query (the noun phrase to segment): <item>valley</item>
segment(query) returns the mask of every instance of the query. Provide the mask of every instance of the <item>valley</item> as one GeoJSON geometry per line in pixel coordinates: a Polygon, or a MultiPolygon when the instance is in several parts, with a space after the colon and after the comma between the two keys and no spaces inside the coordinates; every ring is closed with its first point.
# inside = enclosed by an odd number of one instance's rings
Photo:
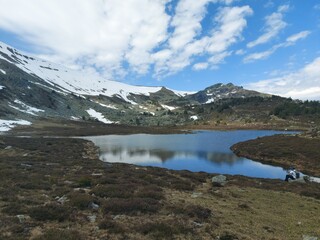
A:
{"type": "Polygon", "coordinates": [[[181,171],[119,163],[103,162],[99,160],[98,149],[89,141],[70,137],[109,135],[154,134],[190,134],[195,130],[293,130],[301,131],[301,135],[293,136],[278,135],[254,139],[233,145],[232,150],[238,155],[275,166],[288,167],[294,165],[304,173],[319,177],[319,149],[320,103],[316,101],[303,101],[252,91],[236,85],[219,83],[197,92],[183,92],[161,87],[134,86],[105,79],[97,75],[74,70],[30,56],[5,44],[0,42],[0,212],[0,239],[190,239],[319,239],[320,184],[315,182],[294,182],[286,183],[282,180],[223,174],[227,180],[223,185],[211,182],[216,173],[181,171]]]}

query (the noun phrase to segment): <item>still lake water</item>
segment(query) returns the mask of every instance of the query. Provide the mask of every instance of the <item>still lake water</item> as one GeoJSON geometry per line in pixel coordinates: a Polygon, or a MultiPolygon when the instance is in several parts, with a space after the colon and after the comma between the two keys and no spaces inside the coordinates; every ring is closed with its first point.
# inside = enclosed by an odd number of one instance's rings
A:
{"type": "Polygon", "coordinates": [[[100,160],[107,162],[117,162],[134,164],[144,166],[154,166],[177,170],[187,170],[195,172],[202,171],[210,173],[232,174],[233,175],[238,174],[251,177],[270,178],[276,178],[283,179],[285,176],[285,170],[280,167],[276,167],[259,163],[245,158],[238,157],[229,149],[235,143],[259,137],[283,133],[289,134],[287,132],[264,130],[237,130],[235,131],[196,131],[192,134],[173,134],[163,135],[145,134],[123,135],[116,135],[85,137],[95,143],[100,149],[100,160]]]}

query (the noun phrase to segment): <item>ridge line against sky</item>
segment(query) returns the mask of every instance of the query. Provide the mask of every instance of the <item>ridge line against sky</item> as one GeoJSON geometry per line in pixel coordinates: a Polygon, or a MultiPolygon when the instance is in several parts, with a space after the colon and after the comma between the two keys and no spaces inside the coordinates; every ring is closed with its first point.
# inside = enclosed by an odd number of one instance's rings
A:
{"type": "Polygon", "coordinates": [[[90,72],[97,72],[105,78],[119,80],[130,84],[154,86],[163,85],[172,89],[191,91],[199,90],[216,83],[232,83],[263,92],[301,99],[320,99],[320,5],[317,0],[266,1],[254,0],[114,0],[9,0],[0,0],[0,41],[44,59],[62,64],[72,68],[90,72]]]}

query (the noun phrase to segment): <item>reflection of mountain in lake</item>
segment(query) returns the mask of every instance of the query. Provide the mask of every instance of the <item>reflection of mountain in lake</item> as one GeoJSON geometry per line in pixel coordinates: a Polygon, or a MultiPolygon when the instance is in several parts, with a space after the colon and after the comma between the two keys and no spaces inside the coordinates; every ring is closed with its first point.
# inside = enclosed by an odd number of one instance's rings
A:
{"type": "Polygon", "coordinates": [[[201,159],[217,164],[225,164],[232,165],[241,159],[232,153],[212,152],[206,152],[200,151],[196,152],[188,151],[171,151],[159,149],[151,149],[151,150],[136,148],[124,148],[119,146],[115,147],[105,148],[100,150],[100,157],[103,161],[114,162],[140,163],[147,162],[160,162],[164,163],[173,159],[179,159],[194,158],[201,159]]]}
{"type": "Polygon", "coordinates": [[[212,153],[207,153],[207,155],[205,159],[216,164],[225,164],[232,165],[236,162],[243,161],[242,159],[238,157],[235,154],[231,153],[227,153],[216,152],[212,153]]]}

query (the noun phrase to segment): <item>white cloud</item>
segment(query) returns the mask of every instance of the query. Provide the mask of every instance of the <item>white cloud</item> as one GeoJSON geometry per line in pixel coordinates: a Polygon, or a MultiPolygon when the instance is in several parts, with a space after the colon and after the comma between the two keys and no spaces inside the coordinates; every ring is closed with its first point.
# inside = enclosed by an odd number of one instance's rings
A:
{"type": "Polygon", "coordinates": [[[208,61],[213,65],[217,65],[223,63],[224,59],[232,54],[232,51],[224,51],[226,52],[222,52],[218,54],[212,55],[214,56],[210,57],[208,61]]]}
{"type": "Polygon", "coordinates": [[[296,42],[305,38],[312,32],[308,31],[303,31],[296,34],[292,35],[287,38],[285,42],[278,44],[274,45],[273,47],[268,50],[262,52],[258,52],[247,55],[243,60],[244,63],[255,62],[253,61],[265,59],[267,58],[274,53],[277,49],[282,48],[288,47],[294,45],[296,42]]]}
{"type": "Polygon", "coordinates": [[[307,37],[311,32],[309,31],[304,31],[300,32],[296,34],[290,36],[285,40],[289,43],[293,43],[301,39],[303,39],[307,37]]]}
{"type": "Polygon", "coordinates": [[[76,64],[84,66],[94,66],[104,73],[113,73],[124,72],[122,64],[126,61],[134,72],[143,73],[147,71],[151,60],[150,52],[168,38],[167,27],[171,18],[165,11],[167,0],[129,0],[125,1],[111,0],[70,0],[66,1],[60,0],[49,1],[33,0],[28,1],[20,0],[0,0],[0,27],[17,34],[24,39],[38,47],[39,53],[48,58],[56,60],[61,63],[76,64]]]}
{"type": "Polygon", "coordinates": [[[258,91],[267,93],[274,94],[286,97],[291,97],[295,99],[299,99],[320,100],[320,88],[319,84],[320,80],[320,58],[316,58],[315,60],[299,70],[290,74],[285,75],[281,77],[264,80],[252,83],[245,85],[246,88],[253,89],[258,91]]]}
{"type": "Polygon", "coordinates": [[[266,43],[268,42],[279,34],[279,32],[287,26],[287,23],[283,21],[283,14],[289,9],[289,5],[281,5],[283,6],[279,6],[277,12],[275,12],[265,18],[266,23],[265,21],[264,33],[259,37],[255,40],[248,43],[247,46],[249,48],[255,47],[255,46],[266,43]]]}
{"type": "MultiPolygon", "coordinates": [[[[129,70],[139,74],[146,74],[153,69],[155,75],[161,76],[174,73],[181,70],[187,66],[192,65],[194,56],[224,52],[229,46],[239,40],[242,30],[246,24],[244,17],[253,11],[248,6],[223,8],[234,0],[179,0],[174,10],[170,0],[128,0],[124,1],[112,0],[49,0],[45,1],[39,0],[26,1],[22,0],[0,0],[0,28],[14,33],[37,48],[38,55],[45,59],[80,69],[94,69],[105,76],[112,77],[117,76],[124,77],[129,70]],[[212,26],[214,32],[202,32],[202,21],[207,14],[208,4],[217,4],[216,26],[212,26]]],[[[211,12],[210,17],[215,14],[211,12]]]]}
{"type": "Polygon", "coordinates": [[[243,62],[246,63],[253,62],[257,60],[267,59],[265,58],[267,58],[275,52],[278,47],[276,46],[272,47],[271,49],[261,52],[254,53],[250,54],[244,58],[243,62]]]}
{"type": "Polygon", "coordinates": [[[197,71],[207,69],[209,64],[206,62],[200,62],[202,63],[197,63],[193,65],[193,69],[197,71]]]}
{"type": "Polygon", "coordinates": [[[243,55],[247,52],[243,49],[240,49],[234,52],[236,53],[234,54],[239,55],[243,55]]]}
{"type": "MultiPolygon", "coordinates": [[[[186,67],[192,64],[192,57],[199,55],[208,55],[208,62],[212,65],[211,67],[216,68],[215,65],[222,62],[224,58],[230,55],[231,53],[226,54],[228,48],[233,44],[242,39],[242,32],[248,23],[245,18],[253,13],[252,9],[248,6],[238,7],[228,7],[220,8],[214,19],[215,21],[210,34],[200,36],[202,29],[200,23],[204,17],[206,8],[204,7],[210,2],[205,0],[198,1],[190,0],[183,1],[180,1],[178,7],[177,5],[178,12],[188,12],[183,14],[185,17],[181,21],[182,18],[178,13],[173,20],[175,28],[171,39],[170,37],[167,51],[171,54],[166,55],[167,59],[162,58],[161,61],[155,62],[155,75],[158,76],[169,75],[181,70],[186,67]],[[175,20],[176,18],[180,20],[175,20]]],[[[195,64],[192,69],[200,70],[199,65],[195,64]]],[[[204,66],[201,64],[200,68],[204,66]]]]}

